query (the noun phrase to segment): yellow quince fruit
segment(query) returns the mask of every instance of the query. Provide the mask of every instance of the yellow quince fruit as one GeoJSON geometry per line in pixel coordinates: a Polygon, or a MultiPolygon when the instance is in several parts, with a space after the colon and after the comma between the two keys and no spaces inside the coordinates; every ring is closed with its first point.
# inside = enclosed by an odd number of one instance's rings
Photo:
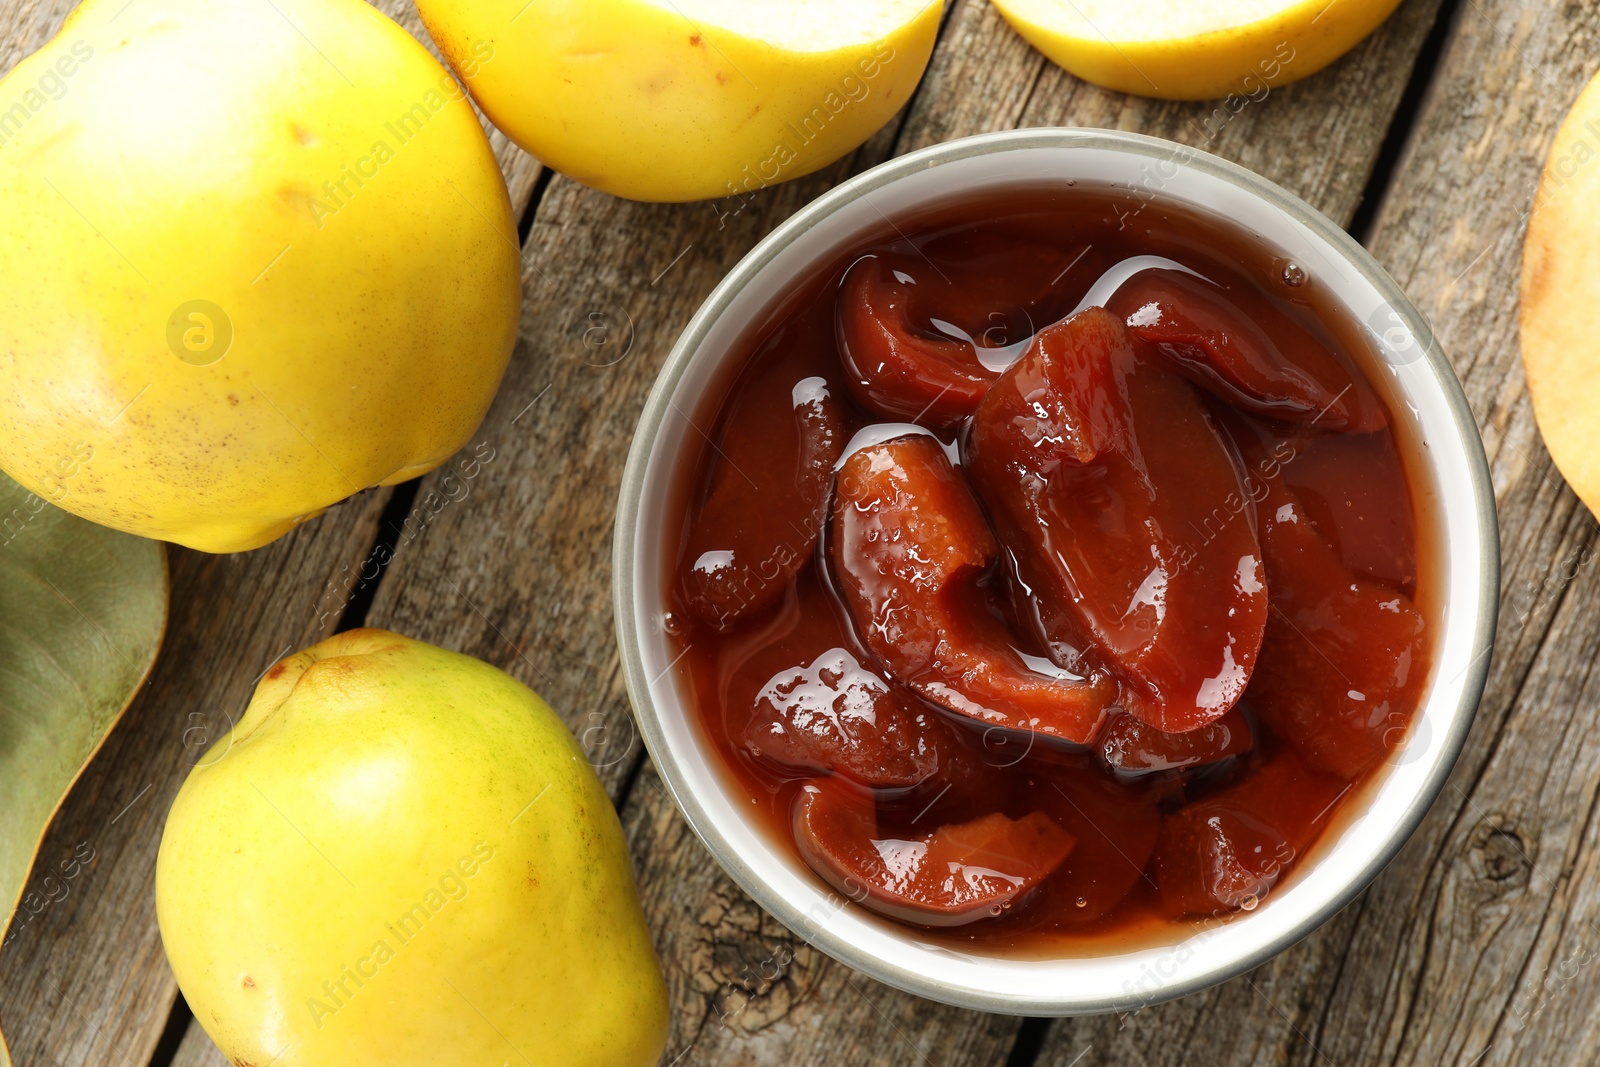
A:
{"type": "Polygon", "coordinates": [[[1600,207],[1600,75],[1584,88],[1566,117],[1550,149],[1526,227],[1519,303],[1521,356],[1537,425],[1554,464],[1592,514],[1600,515],[1600,409],[1595,402],[1600,390],[1600,356],[1596,340],[1600,315],[1600,207]]]}
{"type": "Polygon", "coordinates": [[[570,733],[533,691],[487,663],[380,630],[345,632],[279,662],[265,675],[244,715],[191,772],[170,809],[156,863],[156,910],[168,959],[194,1015],[231,1063],[281,1067],[650,1067],[661,1055],[667,1032],[666,988],[637,897],[632,866],[615,809],[570,733]]]}
{"type": "Polygon", "coordinates": [[[509,358],[520,308],[520,256],[505,183],[465,92],[414,38],[361,0],[86,0],[49,43],[0,82],[0,467],[34,493],[94,522],[216,553],[257,548],[354,492],[409,479],[442,463],[467,441],[485,414],[509,358]]]}
{"type": "Polygon", "coordinates": [[[941,4],[936,0],[786,0],[762,4],[739,0],[419,0],[419,10],[430,33],[489,118],[516,143],[573,180],[616,195],[645,201],[685,201],[744,194],[818,170],[859,146],[906,103],[926,68],[937,33],[941,4]]]}
{"type": "Polygon", "coordinates": [[[1317,72],[1347,52],[1380,25],[1397,8],[1399,0],[1163,0],[994,0],[996,6],[1017,32],[1059,66],[1093,84],[1136,95],[1177,100],[1209,100],[1233,96],[1258,99],[1273,86],[1290,83],[1317,72]]]}

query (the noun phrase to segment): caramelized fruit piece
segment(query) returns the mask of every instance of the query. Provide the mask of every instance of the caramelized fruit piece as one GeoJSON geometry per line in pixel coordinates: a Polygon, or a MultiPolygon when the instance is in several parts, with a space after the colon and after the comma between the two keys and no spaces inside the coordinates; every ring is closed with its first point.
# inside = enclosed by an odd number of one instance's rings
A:
{"type": "Polygon", "coordinates": [[[1252,300],[1249,309],[1241,308],[1224,288],[1186,271],[1156,268],[1139,272],[1120,287],[1106,305],[1141,339],[1154,344],[1190,377],[1232,404],[1260,415],[1313,425],[1331,432],[1367,432],[1383,428],[1388,420],[1369,386],[1305,328],[1263,299],[1252,300]]]}
{"type": "Polygon", "coordinates": [[[1115,691],[1108,683],[1035,670],[1008,643],[1004,626],[980,604],[978,580],[995,559],[999,548],[970,490],[934,438],[914,434],[856,451],[839,468],[830,548],[835,579],[861,637],[893,678],[937,705],[988,724],[1053,735],[1080,744],[1089,742],[1115,691]]]}
{"type": "Polygon", "coordinates": [[[1084,768],[1057,775],[1047,786],[1041,782],[1037,792],[1040,804],[1077,842],[1069,861],[1052,878],[1047,889],[1053,899],[1066,902],[1059,913],[1065,922],[1089,923],[1111,912],[1140,882],[1149,879],[1146,869],[1160,830],[1161,816],[1153,791],[1109,780],[1084,768]]]}
{"type": "Polygon", "coordinates": [[[1428,671],[1424,620],[1410,599],[1389,585],[1353,573],[1317,531],[1302,504],[1279,482],[1271,482],[1261,510],[1268,579],[1273,605],[1259,664],[1248,697],[1264,723],[1296,748],[1308,763],[1351,781],[1378,763],[1403,739],[1417,708],[1428,671]]]}
{"type": "Polygon", "coordinates": [[[1324,827],[1330,809],[1349,786],[1304,764],[1293,753],[1279,754],[1236,785],[1166,816],[1153,866],[1165,907],[1174,915],[1205,916],[1254,907],[1264,899],[1287,867],[1304,853],[1324,827]]]}
{"type": "Polygon", "coordinates": [[[795,380],[787,361],[767,367],[742,390],[721,440],[707,498],[691,528],[680,574],[682,597],[697,619],[726,632],[738,619],[758,614],[777,601],[814,550],[821,529],[832,469],[845,443],[844,414],[824,379],[813,376],[795,380]]]}
{"type": "Polygon", "coordinates": [[[838,309],[838,346],[849,385],[859,404],[889,419],[917,419],[931,425],[952,425],[971,413],[999,372],[981,363],[975,345],[957,338],[921,331],[912,326],[908,282],[899,280],[885,258],[874,256],[857,261],[842,281],[838,309]]]}
{"type": "MultiPolygon", "coordinates": [[[[1256,454],[1251,478],[1283,471],[1283,483],[1310,515],[1314,527],[1350,570],[1405,589],[1416,589],[1419,571],[1415,543],[1415,516],[1406,472],[1393,436],[1386,433],[1356,435],[1298,435],[1290,441],[1269,435],[1256,454]]],[[[1238,440],[1237,419],[1222,419],[1225,431],[1238,440]]],[[[1262,518],[1270,518],[1270,512],[1260,505],[1262,518]]]]}
{"type": "Polygon", "coordinates": [[[890,788],[912,786],[932,776],[940,766],[934,731],[927,729],[926,716],[935,713],[917,710],[884,680],[860,664],[849,651],[835,647],[819,655],[809,666],[797,666],[771,677],[756,698],[756,712],[744,732],[746,746],[757,755],[786,766],[812,772],[840,772],[865,785],[890,788]]]}
{"type": "MultiPolygon", "coordinates": [[[[1254,741],[1249,721],[1239,709],[1235,708],[1219,719],[1195,730],[1176,734],[1162,732],[1134,715],[1119,713],[1111,716],[1096,747],[1108,766],[1119,772],[1133,774],[1185,769],[1207,765],[1250,751],[1254,741]]],[[[1261,670],[1265,663],[1258,663],[1257,671],[1261,670]]]]}
{"type": "Polygon", "coordinates": [[[1054,661],[1082,670],[1107,667],[1123,678],[1123,705],[1157,728],[1171,734],[1199,728],[1224,716],[1241,695],[1258,656],[1268,604],[1251,508],[1230,443],[1216,430],[1195,392],[1105,309],[1090,308],[1039,333],[1024,356],[991,389],[973,418],[966,464],[1036,606],[1038,627],[1054,661]]]}
{"type": "Polygon", "coordinates": [[[1052,285],[1074,261],[1064,251],[1047,245],[1008,242],[1001,251],[983,246],[967,250],[960,263],[940,268],[919,256],[884,254],[864,257],[853,265],[842,281],[837,308],[839,350],[852,393],[865,408],[883,417],[939,427],[952,426],[971,414],[991,384],[1014,359],[1035,329],[1049,320],[1052,285]]]}
{"type": "Polygon", "coordinates": [[[960,824],[944,825],[919,839],[879,839],[871,800],[827,782],[808,784],[798,799],[794,816],[795,840],[803,858],[820,876],[856,902],[896,920],[928,926],[957,926],[998,915],[1058,867],[1073,849],[1074,839],[1045,815],[1036,811],[1017,821],[995,812],[960,824]]]}

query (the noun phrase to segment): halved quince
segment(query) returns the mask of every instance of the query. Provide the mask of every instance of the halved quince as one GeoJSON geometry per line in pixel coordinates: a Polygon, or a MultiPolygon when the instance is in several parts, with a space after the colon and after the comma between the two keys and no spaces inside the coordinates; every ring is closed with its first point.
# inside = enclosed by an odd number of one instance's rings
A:
{"type": "Polygon", "coordinates": [[[1600,80],[1597,76],[1578,98],[1553,143],[1528,223],[1523,256],[1520,302],[1521,354],[1537,423],[1553,462],[1590,511],[1600,516],[1600,422],[1594,402],[1600,387],[1600,346],[1596,343],[1600,286],[1600,216],[1595,205],[1600,192],[1600,165],[1596,165],[1600,114],[1600,80]]]}
{"type": "Polygon", "coordinates": [[[1273,86],[1307,77],[1339,58],[1382,23],[1399,6],[1396,0],[1164,0],[995,0],[995,5],[1021,35],[1058,65],[1095,85],[1143,96],[1187,100],[1219,99],[1232,94],[1254,96],[1273,86]]]}
{"type": "Polygon", "coordinates": [[[490,119],[513,140],[549,165],[582,183],[628,198],[652,201],[682,201],[739,195],[814,171],[859,146],[905,104],[931,56],[942,6],[929,0],[801,0],[756,4],[733,0],[420,0],[420,15],[444,54],[490,119]]]}

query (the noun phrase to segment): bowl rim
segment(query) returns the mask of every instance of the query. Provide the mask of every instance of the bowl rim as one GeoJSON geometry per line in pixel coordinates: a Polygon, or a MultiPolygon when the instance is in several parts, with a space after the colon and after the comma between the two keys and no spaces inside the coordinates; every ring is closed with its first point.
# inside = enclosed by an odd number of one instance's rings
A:
{"type": "Polygon", "coordinates": [[[812,200],[768,233],[727,273],[688,322],[662,365],[635,429],[621,483],[613,543],[613,606],[620,655],[630,702],[647,750],[668,792],[697,837],[747,895],[802,940],[836,960],[900,990],[953,1006],[1012,1015],[1082,1015],[1141,1008],[1205,989],[1257,967],[1313,932],[1365,890],[1414,834],[1454,768],[1476,716],[1489,671],[1498,615],[1500,554],[1495,497],[1480,432],[1456,373],[1426,323],[1396,282],[1351,235],[1294,194],[1238,164],[1181,143],[1123,131],[1073,127],[1046,127],[986,133],[933,145],[894,158],[849,179],[812,200]],[[649,463],[675,391],[714,323],[769,263],[815,225],[851,202],[927,168],[994,153],[1082,147],[1173,161],[1254,194],[1327,243],[1378,292],[1416,338],[1426,340],[1423,356],[1442,388],[1458,443],[1465,453],[1482,552],[1471,646],[1476,653],[1464,672],[1460,699],[1431,770],[1394,824],[1394,830],[1362,868],[1350,874],[1322,906],[1291,929],[1257,948],[1135,996],[1111,989],[1100,999],[1075,998],[1070,1004],[1047,994],[1019,996],[958,986],[884,960],[813,922],[742,860],[698,798],[672,754],[651,691],[638,638],[634,591],[640,546],[636,534],[649,463]]]}

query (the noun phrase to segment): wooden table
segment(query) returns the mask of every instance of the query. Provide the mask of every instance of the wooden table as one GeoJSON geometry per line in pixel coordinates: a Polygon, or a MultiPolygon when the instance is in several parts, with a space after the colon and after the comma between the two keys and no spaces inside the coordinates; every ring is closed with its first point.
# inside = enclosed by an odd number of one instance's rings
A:
{"type": "MultiPolygon", "coordinates": [[[[935,1064],[1576,1064],[1600,1057],[1600,824],[1599,682],[1588,669],[1600,651],[1593,521],[1552,467],[1535,428],[1517,352],[1516,303],[1522,233],[1545,150],[1592,68],[1600,9],[1552,0],[1408,0],[1379,32],[1330,70],[1256,100],[1204,105],[1158,103],[1099,91],[1056,69],[1013,34],[986,0],[953,0],[929,72],[906,111],[852,156],[820,174],[762,193],[735,215],[724,205],[649,206],[612,199],[555,175],[495,137],[522,223],[526,305],[513,366],[478,439],[495,450],[463,499],[447,499],[436,479],[359,496],[265,550],[221,558],[173,549],[172,622],[156,672],[54,821],[41,856],[48,867],[87,841],[97,857],[0,957],[0,1013],[18,1066],[113,1064],[193,1067],[224,1064],[179,997],[159,942],[151,891],[163,817],[188,767],[246,704],[255,675],[283,654],[362,620],[487,659],[539,689],[584,742],[621,812],[673,1000],[667,1064],[935,1064]],[[1501,627],[1487,692],[1461,762],[1418,833],[1365,894],[1311,937],[1254,972],[1212,990],[1130,1015],[1047,1021],[990,1016],[940,1006],[887,988],[808,949],[726,879],[680,819],[638,743],[617,663],[609,598],[611,523],[623,458],[643,399],[671,343],[713,285],[765,232],[828,187],[899,152],[981,131],[1040,125],[1106,126],[1161,135],[1229,157],[1279,182],[1352,229],[1428,316],[1464,383],[1491,456],[1504,554],[1501,627]],[[395,559],[375,581],[369,564],[376,543],[390,544],[395,559]]],[[[41,45],[70,9],[70,0],[0,0],[0,71],[41,45]]],[[[410,4],[380,4],[425,40],[410,4]]]]}

